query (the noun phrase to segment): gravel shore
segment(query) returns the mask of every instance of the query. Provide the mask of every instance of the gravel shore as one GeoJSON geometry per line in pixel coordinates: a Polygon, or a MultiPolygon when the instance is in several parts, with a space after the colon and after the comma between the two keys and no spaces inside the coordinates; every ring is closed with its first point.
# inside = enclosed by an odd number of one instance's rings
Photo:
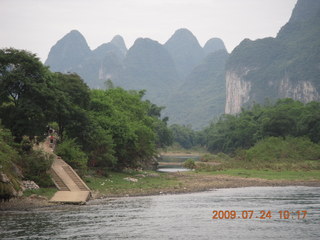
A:
{"type": "MultiPolygon", "coordinates": [[[[257,178],[245,178],[226,175],[192,174],[188,174],[181,172],[171,173],[170,172],[169,177],[181,180],[182,184],[178,188],[177,186],[160,189],[145,189],[142,191],[139,189],[130,189],[125,193],[114,195],[102,195],[98,192],[93,192],[93,198],[123,197],[134,196],[142,196],[151,195],[168,194],[187,193],[203,191],[222,188],[232,188],[256,186],[305,186],[320,187],[320,181],[302,181],[298,180],[293,181],[283,180],[269,180],[257,178]]],[[[57,204],[49,203],[48,199],[41,196],[33,195],[29,197],[23,197],[11,199],[9,202],[0,202],[0,211],[26,211],[36,209],[36,208],[51,207],[57,206],[57,204]]]]}

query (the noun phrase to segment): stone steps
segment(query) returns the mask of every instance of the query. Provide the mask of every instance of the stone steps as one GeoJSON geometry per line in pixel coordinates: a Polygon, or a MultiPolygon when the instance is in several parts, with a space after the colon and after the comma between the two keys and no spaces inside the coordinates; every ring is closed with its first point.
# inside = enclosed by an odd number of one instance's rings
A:
{"type": "Polygon", "coordinates": [[[77,204],[83,204],[90,198],[91,194],[89,187],[85,184],[75,171],[72,169],[73,168],[60,158],[56,157],[51,167],[51,173],[52,179],[55,184],[60,191],[56,192],[54,196],[51,198],[50,202],[68,203],[77,204]]]}
{"type": "Polygon", "coordinates": [[[87,186],[85,185],[81,179],[70,166],[63,166],[63,168],[65,171],[73,181],[74,181],[81,191],[87,191],[89,190],[87,186]]]}
{"type": "Polygon", "coordinates": [[[61,178],[57,175],[55,171],[51,169],[51,171],[50,171],[52,179],[57,188],[61,191],[70,191],[70,190],[64,183],[61,178]]]}

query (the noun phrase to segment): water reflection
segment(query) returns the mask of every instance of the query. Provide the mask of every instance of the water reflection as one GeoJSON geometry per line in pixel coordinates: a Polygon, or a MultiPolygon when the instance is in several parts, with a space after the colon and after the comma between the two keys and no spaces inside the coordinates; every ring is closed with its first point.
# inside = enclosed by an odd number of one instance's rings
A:
{"type": "Polygon", "coordinates": [[[186,168],[180,167],[160,167],[156,170],[159,172],[182,172],[189,171],[191,170],[186,168]]]}
{"type": "Polygon", "coordinates": [[[302,187],[252,187],[248,188],[224,189],[202,193],[122,198],[90,201],[87,206],[64,206],[56,208],[41,209],[29,212],[2,212],[0,216],[0,239],[319,239],[320,235],[319,229],[320,217],[320,188],[302,187]],[[244,210],[252,210],[256,212],[263,210],[271,210],[273,217],[269,219],[224,219],[212,220],[212,210],[234,210],[240,212],[244,210]],[[306,209],[309,213],[305,219],[279,219],[276,214],[281,210],[297,211],[306,209]]]}

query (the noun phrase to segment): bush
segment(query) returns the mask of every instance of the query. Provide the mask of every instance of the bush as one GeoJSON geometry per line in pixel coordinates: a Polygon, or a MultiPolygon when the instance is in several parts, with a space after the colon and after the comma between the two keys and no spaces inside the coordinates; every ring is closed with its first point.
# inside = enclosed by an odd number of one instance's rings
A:
{"type": "Polygon", "coordinates": [[[285,139],[278,137],[269,137],[259,142],[253,147],[246,151],[246,160],[256,162],[256,161],[271,162],[288,161],[292,162],[296,162],[306,160],[320,160],[320,145],[312,142],[307,138],[297,138],[289,137],[285,139]]]}
{"type": "Polygon", "coordinates": [[[211,154],[205,154],[201,156],[199,160],[202,162],[214,161],[215,160],[215,156],[211,154]]]}
{"type": "Polygon", "coordinates": [[[65,161],[72,167],[81,171],[85,171],[87,167],[88,158],[86,154],[81,150],[79,145],[76,144],[74,139],[65,139],[62,143],[58,144],[56,148],[56,154],[62,158],[65,161]]]}
{"type": "Polygon", "coordinates": [[[21,165],[23,166],[24,172],[24,176],[26,179],[35,181],[39,186],[44,187],[48,187],[53,185],[53,183],[48,173],[48,171],[51,167],[53,160],[53,155],[39,151],[32,151],[27,154],[26,154],[22,157],[23,161],[21,165]]]}
{"type": "Polygon", "coordinates": [[[191,169],[195,169],[196,165],[194,160],[192,159],[188,159],[184,162],[183,166],[186,168],[191,169]]]}

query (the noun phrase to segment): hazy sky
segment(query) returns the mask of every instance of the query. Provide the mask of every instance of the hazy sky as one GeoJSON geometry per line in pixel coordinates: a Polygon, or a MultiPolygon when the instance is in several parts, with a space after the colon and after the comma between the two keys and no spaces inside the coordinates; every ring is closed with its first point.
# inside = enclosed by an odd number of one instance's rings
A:
{"type": "Polygon", "coordinates": [[[164,44],[178,28],[188,28],[197,38],[202,47],[207,40],[213,37],[221,37],[230,53],[244,38],[254,39],[275,36],[280,29],[289,19],[297,0],[0,0],[0,28],[1,32],[0,43],[0,48],[9,47],[28,50],[38,55],[42,61],[46,60],[51,47],[61,38],[73,29],[79,30],[85,37],[92,50],[102,44],[110,41],[114,35],[119,34],[124,37],[127,47],[131,47],[135,40],[139,37],[147,37],[164,44]]]}

